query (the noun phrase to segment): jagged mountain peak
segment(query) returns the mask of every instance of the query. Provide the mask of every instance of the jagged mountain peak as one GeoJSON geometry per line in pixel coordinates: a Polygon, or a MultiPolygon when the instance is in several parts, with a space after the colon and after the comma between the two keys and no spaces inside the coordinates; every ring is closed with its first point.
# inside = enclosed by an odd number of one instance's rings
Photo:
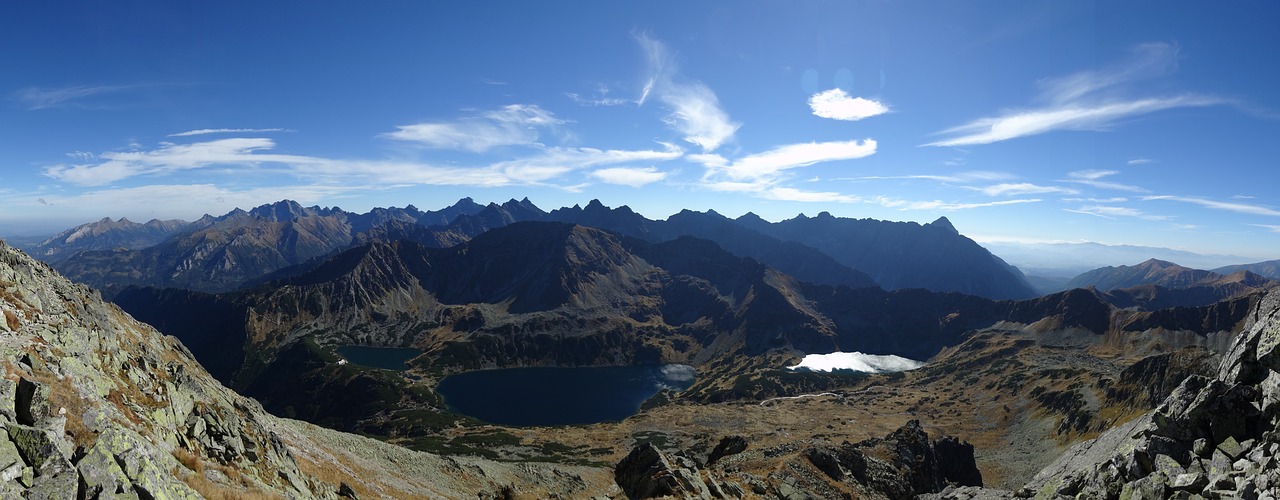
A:
{"type": "Polygon", "coordinates": [[[946,216],[942,216],[932,222],[928,224],[928,226],[946,230],[954,234],[960,234],[959,232],[949,220],[946,216]]]}

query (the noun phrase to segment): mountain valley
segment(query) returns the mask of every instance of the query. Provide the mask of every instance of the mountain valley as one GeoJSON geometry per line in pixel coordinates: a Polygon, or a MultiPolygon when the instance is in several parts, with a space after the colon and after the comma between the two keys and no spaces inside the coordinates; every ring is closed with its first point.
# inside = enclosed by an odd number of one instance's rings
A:
{"type": "MultiPolygon", "coordinates": [[[[1241,362],[1240,342],[1270,323],[1272,281],[1243,271],[1227,276],[1201,271],[1161,282],[1111,280],[1129,288],[1077,288],[1034,298],[1021,273],[958,233],[946,219],[923,225],[817,216],[775,223],[687,211],[658,222],[598,202],[544,213],[526,200],[481,206],[466,199],[444,210],[382,209],[362,215],[283,202],[204,221],[202,230],[174,234],[150,247],[53,251],[52,265],[107,287],[118,309],[6,246],[7,332],[51,336],[59,323],[90,337],[127,326],[149,346],[121,377],[129,382],[164,364],[147,356],[175,357],[201,381],[201,394],[219,394],[248,426],[245,441],[283,440],[281,456],[227,459],[218,446],[180,434],[157,445],[192,472],[171,475],[197,491],[259,491],[332,497],[344,484],[364,496],[472,496],[640,498],[663,492],[679,497],[886,497],[965,490],[1006,497],[1023,487],[1071,489],[1043,478],[1069,448],[1144,418],[1191,379],[1220,377],[1218,365],[1241,362]],[[662,391],[620,422],[548,427],[500,427],[454,412],[434,388],[450,374],[490,368],[647,365],[660,363],[689,364],[698,374],[689,389],[662,391]],[[804,355],[838,351],[892,354],[929,362],[919,369],[895,373],[819,372],[790,370],[804,355]],[[402,372],[348,363],[339,350],[345,346],[413,348],[402,372]],[[114,319],[86,323],[48,305],[73,295],[79,306],[114,319]],[[384,451],[357,456],[351,446],[383,450],[325,427],[391,442],[384,451]],[[398,463],[421,467],[420,477],[454,477],[447,485],[396,479],[407,471],[398,463]],[[898,263],[890,262],[887,240],[919,245],[898,263]],[[180,261],[163,256],[182,254],[191,274],[150,274],[180,261]],[[33,281],[62,290],[32,303],[33,281]],[[964,283],[995,298],[961,293],[938,283],[964,283]],[[296,472],[273,480],[272,467],[296,472]],[[359,469],[378,479],[361,485],[359,469]],[[936,289],[914,286],[933,276],[936,289]],[[652,483],[656,469],[672,481],[652,483]]],[[[148,426],[136,431],[144,437],[199,416],[153,418],[137,409],[158,407],[185,389],[137,387],[118,403],[109,391],[78,404],[110,404],[148,426]]],[[[110,369],[66,368],[83,387],[117,384],[110,369]]],[[[101,425],[65,418],[66,439],[102,432],[101,425]]],[[[158,491],[129,469],[116,489],[158,491]]],[[[82,478],[95,474],[74,451],[62,453],[82,478]]],[[[43,426],[59,440],[56,421],[23,417],[18,424],[43,426]]],[[[38,479],[62,474],[24,458],[38,479]]],[[[138,230],[122,221],[86,236],[138,230]]],[[[35,380],[34,361],[12,373],[35,380]]],[[[1086,477],[1079,463],[1063,475],[1086,477]]],[[[1128,470],[1125,482],[1148,477],[1128,470]]],[[[132,353],[132,343],[108,348],[132,353]]]]}

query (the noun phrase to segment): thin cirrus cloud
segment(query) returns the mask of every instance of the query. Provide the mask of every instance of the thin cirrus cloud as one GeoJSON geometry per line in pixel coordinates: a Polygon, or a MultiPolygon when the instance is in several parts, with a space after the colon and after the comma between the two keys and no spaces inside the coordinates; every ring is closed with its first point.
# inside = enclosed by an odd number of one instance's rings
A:
{"type": "Polygon", "coordinates": [[[43,174],[56,180],[89,187],[103,186],[131,178],[144,176],[159,177],[183,171],[208,170],[217,167],[218,171],[239,174],[253,172],[263,175],[282,174],[323,183],[343,183],[351,185],[444,185],[490,187],[517,184],[546,184],[576,170],[638,162],[666,161],[680,157],[684,151],[668,146],[662,150],[602,150],[590,148],[539,147],[532,153],[521,158],[472,167],[441,166],[418,162],[375,160],[339,160],[319,157],[270,153],[277,145],[269,138],[230,138],[189,144],[164,143],[155,149],[124,152],[106,152],[94,156],[95,162],[45,167],[43,174]]]}
{"type": "Polygon", "coordinates": [[[705,152],[711,152],[732,140],[741,124],[730,119],[728,113],[723,110],[715,93],[703,83],[696,81],[685,81],[677,78],[677,67],[672,56],[663,43],[642,33],[635,36],[645,53],[648,64],[649,75],[636,102],[642,107],[651,97],[655,97],[670,111],[664,120],[671,128],[683,135],[683,140],[698,146],[705,152]]]}
{"type": "Polygon", "coordinates": [[[428,122],[398,126],[396,131],[383,134],[384,137],[433,149],[455,150],[482,153],[498,147],[535,145],[540,137],[540,129],[563,134],[561,127],[567,122],[555,117],[553,113],[535,105],[512,104],[474,116],[451,122],[428,122]]]}
{"type": "Polygon", "coordinates": [[[1024,204],[1041,202],[1043,200],[1034,198],[1028,199],[1020,199],[978,203],[960,203],[937,201],[911,201],[891,198],[883,196],[878,196],[873,199],[875,203],[887,208],[893,208],[903,210],[924,210],[955,211],[1000,206],[1024,204]]]}
{"type": "Polygon", "coordinates": [[[1247,214],[1280,217],[1280,210],[1264,206],[1251,204],[1219,201],[1196,197],[1161,195],[1157,196],[1146,196],[1142,198],[1145,201],[1154,201],[1161,200],[1174,201],[1202,206],[1208,208],[1247,214]]]}
{"type": "Polygon", "coordinates": [[[930,143],[924,146],[962,146],[987,144],[1060,130],[1106,130],[1122,119],[1177,108],[1210,106],[1224,103],[1220,98],[1190,94],[1156,97],[1125,97],[1125,87],[1132,82],[1165,74],[1176,67],[1178,51],[1176,44],[1148,43],[1135,48],[1132,55],[1122,63],[1103,70],[1082,72],[1046,81],[1039,100],[1047,103],[1040,107],[1007,111],[995,116],[980,118],[969,123],[944,130],[940,134],[951,137],[930,143]]]}
{"type": "Polygon", "coordinates": [[[70,86],[55,88],[27,87],[16,91],[9,97],[21,108],[32,111],[73,105],[84,99],[99,95],[121,92],[140,87],[142,85],[85,85],[81,86],[70,86]]]}
{"type": "Polygon", "coordinates": [[[812,110],[813,114],[820,117],[846,121],[856,121],[886,113],[890,111],[889,107],[880,102],[860,97],[852,97],[842,89],[836,88],[815,94],[809,98],[808,103],[812,110]]]}
{"type": "Polygon", "coordinates": [[[1120,174],[1120,171],[1110,170],[1091,170],[1072,171],[1067,174],[1067,179],[1063,179],[1059,182],[1065,182],[1085,185],[1101,189],[1126,191],[1140,193],[1145,193],[1150,191],[1141,187],[1104,180],[1104,178],[1120,174]]]}
{"type": "Polygon", "coordinates": [[[167,135],[170,137],[186,137],[202,135],[234,133],[263,133],[286,132],[293,132],[293,130],[281,128],[220,128],[218,129],[199,129],[181,132],[167,135]]]}
{"type": "Polygon", "coordinates": [[[982,187],[976,187],[970,188],[990,196],[1014,196],[1036,194],[1063,194],[1070,195],[1079,194],[1079,191],[1074,189],[1052,186],[1043,186],[1030,183],[1002,183],[994,185],[982,187]]]}
{"type": "Polygon", "coordinates": [[[659,171],[654,167],[612,167],[592,171],[590,175],[605,183],[628,186],[636,188],[663,180],[668,175],[664,172],[659,171]]]}
{"type": "Polygon", "coordinates": [[[845,141],[804,143],[780,146],[771,150],[743,157],[730,161],[716,155],[691,155],[691,159],[702,162],[708,169],[708,174],[714,176],[724,176],[734,181],[746,181],[774,179],[783,171],[824,162],[863,158],[874,154],[877,149],[877,141],[870,139],[845,141]]]}
{"type": "Polygon", "coordinates": [[[1138,209],[1127,207],[1123,207],[1104,205],[1092,205],[1090,206],[1084,206],[1078,209],[1063,209],[1069,212],[1096,216],[1111,219],[1118,217],[1129,217],[1138,218],[1146,220],[1167,220],[1171,217],[1165,216],[1148,214],[1138,209]]]}
{"type": "Polygon", "coordinates": [[[881,180],[928,180],[942,183],[963,184],[976,182],[999,181],[1013,179],[1013,175],[1008,173],[991,171],[971,171],[945,175],[927,174],[902,175],[898,176],[869,176],[838,178],[831,180],[850,181],[881,180]]]}

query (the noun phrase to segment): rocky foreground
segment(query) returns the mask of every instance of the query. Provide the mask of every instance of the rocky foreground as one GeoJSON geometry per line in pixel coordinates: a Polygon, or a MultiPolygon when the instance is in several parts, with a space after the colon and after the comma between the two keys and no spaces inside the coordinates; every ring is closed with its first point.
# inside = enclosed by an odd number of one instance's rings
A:
{"type": "Polygon", "coordinates": [[[572,498],[619,491],[607,469],[541,464],[505,464],[469,458],[444,458],[272,416],[254,401],[234,393],[214,380],[176,339],[165,336],[101,300],[96,291],[70,282],[45,265],[0,242],[0,430],[0,498],[458,498],[497,497],[517,492],[529,497],[572,498]]]}

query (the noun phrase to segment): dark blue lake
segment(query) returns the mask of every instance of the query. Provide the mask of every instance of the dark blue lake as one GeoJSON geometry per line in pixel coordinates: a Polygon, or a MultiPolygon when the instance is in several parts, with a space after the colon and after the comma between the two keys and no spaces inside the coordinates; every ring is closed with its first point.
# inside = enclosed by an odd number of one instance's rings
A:
{"type": "Polygon", "coordinates": [[[685,365],[643,365],[639,366],[517,368],[473,371],[448,376],[439,383],[437,390],[451,410],[494,424],[521,426],[540,426],[586,424],[621,420],[638,412],[640,405],[663,388],[682,390],[693,384],[695,372],[692,367],[685,365]]]}
{"type": "Polygon", "coordinates": [[[400,371],[405,371],[408,367],[405,362],[420,354],[419,350],[411,348],[395,348],[348,345],[336,348],[339,354],[353,364],[369,367],[400,371]]]}

